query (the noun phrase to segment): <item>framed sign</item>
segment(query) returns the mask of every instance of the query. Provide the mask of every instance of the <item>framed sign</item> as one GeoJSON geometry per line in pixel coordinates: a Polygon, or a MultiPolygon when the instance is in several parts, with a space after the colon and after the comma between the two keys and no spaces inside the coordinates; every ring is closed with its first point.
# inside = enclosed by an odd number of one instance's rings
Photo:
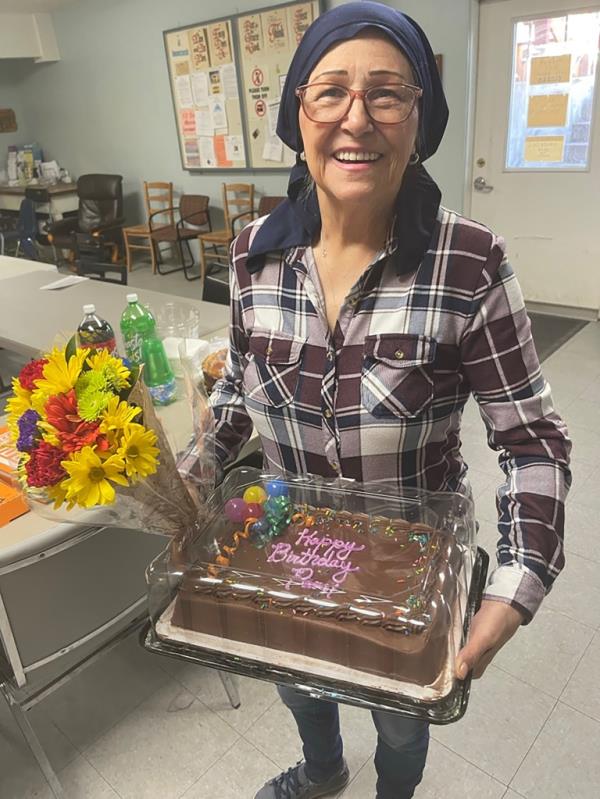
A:
{"type": "Polygon", "coordinates": [[[0,109],[0,133],[4,133],[13,132],[17,130],[17,125],[16,118],[14,110],[10,109],[0,109]]]}

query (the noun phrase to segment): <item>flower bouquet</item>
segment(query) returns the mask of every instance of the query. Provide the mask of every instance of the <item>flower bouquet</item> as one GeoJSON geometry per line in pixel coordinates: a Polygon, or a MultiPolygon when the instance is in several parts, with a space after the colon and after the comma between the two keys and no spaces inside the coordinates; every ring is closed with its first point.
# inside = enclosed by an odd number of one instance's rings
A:
{"type": "Polygon", "coordinates": [[[137,368],[104,350],[78,348],[75,336],[63,347],[57,347],[27,364],[13,381],[13,395],[8,401],[8,426],[17,449],[21,454],[17,471],[21,486],[30,507],[42,515],[57,521],[124,526],[172,536],[195,527],[204,495],[214,487],[214,462],[211,431],[212,415],[201,385],[193,381],[190,371],[185,373],[186,394],[192,405],[192,413],[178,414],[184,429],[179,431],[179,440],[205,456],[199,460],[204,466],[193,484],[182,479],[176,465],[178,446],[169,443],[171,432],[165,432],[137,368]]]}

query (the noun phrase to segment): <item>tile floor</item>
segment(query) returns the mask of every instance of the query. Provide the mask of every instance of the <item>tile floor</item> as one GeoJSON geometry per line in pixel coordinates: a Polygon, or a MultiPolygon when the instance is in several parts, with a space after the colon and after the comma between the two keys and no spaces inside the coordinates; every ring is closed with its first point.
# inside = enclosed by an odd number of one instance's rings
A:
{"type": "MultiPolygon", "coordinates": [[[[574,441],[574,487],[569,501],[566,543],[567,567],[532,624],[522,630],[502,651],[481,681],[474,683],[468,714],[458,724],[433,728],[427,772],[415,795],[417,799],[594,799],[600,795],[600,558],[596,537],[600,510],[600,322],[587,325],[545,362],[545,373],[553,388],[557,406],[567,421],[574,441]]],[[[149,654],[130,639],[29,712],[70,799],[251,799],[265,780],[301,757],[293,721],[269,684],[240,678],[241,709],[231,709],[215,672],[149,654]]],[[[5,799],[51,799],[51,795],[4,703],[0,702],[0,798],[5,799]]],[[[475,406],[471,403],[465,414],[464,447],[471,465],[483,546],[494,551],[494,490],[499,477],[494,454],[488,450],[475,406]]],[[[345,706],[340,710],[352,781],[341,795],[345,799],[373,799],[375,779],[373,760],[375,734],[367,712],[345,706]]],[[[149,276],[141,269],[130,284],[149,276]]],[[[161,277],[163,291],[175,280],[161,277]]],[[[181,282],[182,296],[191,290],[181,282]]]]}

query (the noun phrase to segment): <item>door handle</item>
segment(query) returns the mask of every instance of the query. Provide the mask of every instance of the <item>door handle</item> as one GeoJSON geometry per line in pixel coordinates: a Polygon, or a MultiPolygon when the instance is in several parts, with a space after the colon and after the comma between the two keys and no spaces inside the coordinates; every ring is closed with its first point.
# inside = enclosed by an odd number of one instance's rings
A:
{"type": "Polygon", "coordinates": [[[475,190],[480,192],[487,193],[491,192],[495,188],[487,183],[484,177],[476,177],[473,184],[475,190]]]}

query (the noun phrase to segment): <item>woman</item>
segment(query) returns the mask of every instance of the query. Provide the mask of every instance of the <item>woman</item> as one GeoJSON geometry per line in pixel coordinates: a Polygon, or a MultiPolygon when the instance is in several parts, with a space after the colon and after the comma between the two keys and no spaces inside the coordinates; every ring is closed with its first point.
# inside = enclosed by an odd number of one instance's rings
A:
{"type": "MultiPolygon", "coordinates": [[[[519,287],[505,256],[502,241],[482,226],[440,207],[440,192],[421,164],[438,148],[446,124],[448,111],[431,47],[421,29],[402,13],[373,2],[342,5],[319,17],[306,33],[291,63],[281,101],[277,134],[298,153],[286,200],[269,216],[249,225],[232,247],[232,323],[227,371],[212,397],[217,421],[217,452],[221,466],[232,460],[254,425],[261,438],[267,470],[349,477],[364,481],[394,477],[400,485],[436,490],[469,491],[459,438],[462,409],[473,392],[505,476],[498,494],[499,528],[498,568],[493,572],[467,644],[456,659],[457,674],[480,676],[501,646],[533,616],[563,564],[562,541],[564,500],[570,479],[568,465],[569,443],[539,368],[519,287]]],[[[306,799],[338,792],[348,780],[335,704],[313,700],[281,686],[280,695],[296,718],[306,760],[268,782],[255,799],[306,799]]],[[[427,723],[375,711],[377,799],[408,799],[421,779],[428,747],[427,723]]]]}

